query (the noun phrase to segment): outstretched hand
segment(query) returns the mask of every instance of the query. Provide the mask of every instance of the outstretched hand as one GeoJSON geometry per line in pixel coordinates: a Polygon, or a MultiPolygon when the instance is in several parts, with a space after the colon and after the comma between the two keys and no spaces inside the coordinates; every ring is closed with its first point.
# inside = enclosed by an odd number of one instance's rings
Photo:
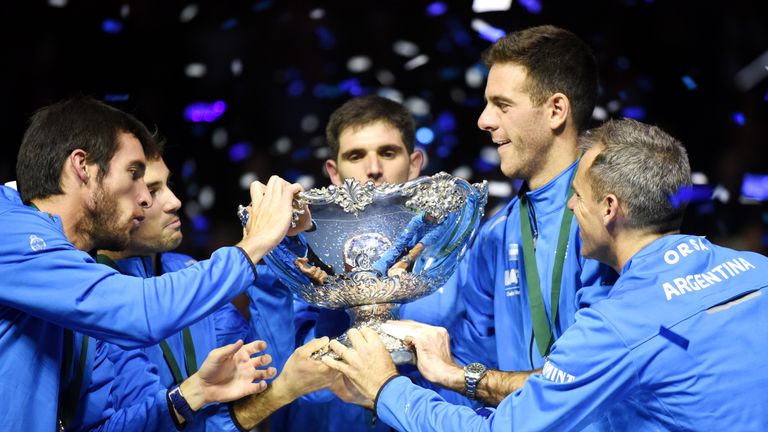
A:
{"type": "Polygon", "coordinates": [[[272,360],[269,354],[253,357],[252,355],[264,350],[266,346],[265,341],[255,341],[245,345],[241,340],[235,343],[215,349],[210,352],[198,372],[199,384],[204,396],[204,403],[217,402],[226,402],[265,390],[267,386],[264,380],[275,376],[277,370],[273,367],[258,369],[269,364],[272,360]]]}

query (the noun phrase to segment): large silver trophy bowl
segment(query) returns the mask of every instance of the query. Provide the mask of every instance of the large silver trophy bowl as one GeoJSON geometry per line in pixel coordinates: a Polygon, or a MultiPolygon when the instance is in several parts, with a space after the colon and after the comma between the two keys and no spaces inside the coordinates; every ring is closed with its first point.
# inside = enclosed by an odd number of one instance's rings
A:
{"type": "MultiPolygon", "coordinates": [[[[375,185],[371,182],[363,184],[348,178],[342,185],[310,190],[300,194],[299,201],[308,205],[313,221],[313,228],[301,234],[299,245],[284,241],[265,257],[266,264],[295,294],[310,304],[331,309],[343,309],[350,315],[353,327],[368,327],[378,331],[397,364],[412,362],[415,356],[401,341],[381,331],[380,325],[387,320],[398,318],[399,305],[430,295],[447,281],[466,252],[482,218],[487,198],[486,182],[474,185],[445,173],[440,173],[430,177],[424,177],[399,185],[375,185]]],[[[348,345],[345,334],[337,339],[348,345]]]]}

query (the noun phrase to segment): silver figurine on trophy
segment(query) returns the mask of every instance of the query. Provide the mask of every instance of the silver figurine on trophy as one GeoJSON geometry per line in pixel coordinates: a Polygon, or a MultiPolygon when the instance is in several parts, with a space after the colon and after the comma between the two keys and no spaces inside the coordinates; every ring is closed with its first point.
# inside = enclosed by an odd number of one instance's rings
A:
{"type": "MultiPolygon", "coordinates": [[[[487,197],[487,183],[473,184],[445,173],[440,173],[430,177],[423,177],[398,185],[361,183],[349,178],[342,185],[310,190],[299,194],[295,207],[309,206],[314,227],[300,235],[298,245],[284,241],[264,258],[267,265],[294,293],[310,304],[331,309],[343,309],[351,316],[351,327],[370,327],[378,332],[397,364],[412,362],[415,355],[399,340],[381,331],[380,325],[387,320],[398,319],[397,313],[400,305],[431,294],[446,282],[467,250],[483,216],[487,197]]],[[[247,213],[242,210],[238,213],[244,224],[247,220],[247,213]]],[[[348,344],[345,333],[337,339],[348,344]]]]}

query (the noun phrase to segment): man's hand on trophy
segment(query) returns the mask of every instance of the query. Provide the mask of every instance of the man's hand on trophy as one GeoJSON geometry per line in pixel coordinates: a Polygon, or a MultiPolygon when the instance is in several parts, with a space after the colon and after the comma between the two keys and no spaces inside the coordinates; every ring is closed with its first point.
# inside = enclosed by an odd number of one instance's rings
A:
{"type": "Polygon", "coordinates": [[[342,374],[339,379],[331,385],[330,389],[337,397],[346,402],[362,406],[369,409],[374,409],[374,401],[365,397],[349,379],[342,374]]]}
{"type": "Polygon", "coordinates": [[[248,209],[248,221],[245,227],[243,240],[238,245],[249,255],[253,262],[257,262],[268,252],[273,248],[290,232],[296,233],[311,227],[311,216],[307,208],[300,217],[294,229],[290,228],[293,217],[293,204],[295,196],[304,190],[301,185],[289,183],[277,176],[272,176],[266,185],[257,181],[250,184],[251,204],[248,209]]]}
{"type": "Polygon", "coordinates": [[[396,338],[403,340],[406,346],[412,346],[416,351],[417,366],[422,375],[429,381],[450,389],[460,392],[464,390],[464,370],[453,360],[450,349],[450,339],[446,329],[408,320],[388,321],[381,326],[382,331],[396,338]]]}
{"type": "Polygon", "coordinates": [[[323,356],[322,361],[330,367],[344,374],[357,389],[361,397],[373,401],[381,387],[392,377],[399,374],[390,354],[376,331],[366,328],[353,328],[347,331],[348,340],[352,343],[352,348],[347,347],[335,340],[331,341],[330,347],[341,359],[336,361],[328,356],[323,356]]]}
{"type": "Polygon", "coordinates": [[[306,394],[328,387],[340,378],[340,374],[320,361],[312,358],[312,353],[320,349],[328,344],[328,337],[314,339],[296,349],[288,359],[280,375],[273,381],[272,386],[277,390],[284,392],[290,401],[306,394]]]}
{"type": "Polygon", "coordinates": [[[309,264],[309,259],[305,257],[300,257],[295,260],[294,263],[299,269],[303,273],[307,276],[314,285],[323,285],[324,282],[328,275],[325,271],[318,267],[313,265],[309,264]]]}

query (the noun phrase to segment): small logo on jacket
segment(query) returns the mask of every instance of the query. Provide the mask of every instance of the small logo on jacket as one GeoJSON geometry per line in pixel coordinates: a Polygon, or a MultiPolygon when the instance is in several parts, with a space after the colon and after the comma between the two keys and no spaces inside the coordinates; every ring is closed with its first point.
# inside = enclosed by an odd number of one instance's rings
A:
{"type": "Polygon", "coordinates": [[[34,235],[30,235],[29,239],[30,247],[33,251],[39,251],[45,249],[47,246],[44,240],[41,238],[33,234],[34,235]]]}

